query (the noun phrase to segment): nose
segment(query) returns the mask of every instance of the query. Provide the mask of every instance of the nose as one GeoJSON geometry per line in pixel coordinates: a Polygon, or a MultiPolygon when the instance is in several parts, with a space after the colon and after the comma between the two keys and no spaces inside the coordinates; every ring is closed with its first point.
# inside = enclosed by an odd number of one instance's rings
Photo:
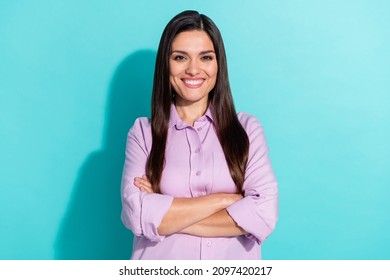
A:
{"type": "Polygon", "coordinates": [[[185,72],[189,75],[194,76],[198,74],[199,74],[200,70],[200,66],[198,61],[193,59],[189,61],[185,72]]]}

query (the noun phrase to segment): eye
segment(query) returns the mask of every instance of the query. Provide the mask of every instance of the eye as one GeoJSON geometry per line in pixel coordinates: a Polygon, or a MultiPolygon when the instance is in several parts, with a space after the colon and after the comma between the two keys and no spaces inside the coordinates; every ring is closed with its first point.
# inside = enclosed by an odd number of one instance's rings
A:
{"type": "Polygon", "coordinates": [[[207,55],[205,56],[204,56],[200,59],[205,60],[212,60],[215,58],[213,56],[207,55]]]}
{"type": "Polygon", "coordinates": [[[181,55],[177,55],[173,57],[173,60],[180,61],[186,60],[185,59],[185,57],[181,55]]]}

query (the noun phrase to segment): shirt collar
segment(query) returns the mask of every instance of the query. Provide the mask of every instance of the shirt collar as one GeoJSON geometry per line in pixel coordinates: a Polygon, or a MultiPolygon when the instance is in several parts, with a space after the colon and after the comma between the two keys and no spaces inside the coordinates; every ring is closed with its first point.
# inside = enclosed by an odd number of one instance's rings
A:
{"type": "MultiPolygon", "coordinates": [[[[190,125],[182,121],[177,112],[175,105],[172,102],[171,107],[169,124],[169,128],[176,126],[177,129],[182,129],[190,126],[190,125]]],[[[204,115],[198,119],[196,120],[200,122],[204,121],[208,121],[214,124],[214,122],[210,108],[210,106],[209,105],[204,115]]]]}

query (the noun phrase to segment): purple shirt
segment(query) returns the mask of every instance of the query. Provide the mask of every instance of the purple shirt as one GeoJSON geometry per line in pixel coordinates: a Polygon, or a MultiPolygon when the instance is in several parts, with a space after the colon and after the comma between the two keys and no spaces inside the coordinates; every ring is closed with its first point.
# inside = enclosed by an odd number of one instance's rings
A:
{"type": "Polygon", "coordinates": [[[166,152],[166,161],[161,180],[161,194],[146,194],[140,191],[133,183],[134,177],[139,177],[145,174],[146,163],[152,144],[151,127],[150,118],[138,118],[128,134],[125,161],[122,180],[122,222],[135,234],[133,248],[132,259],[261,259],[260,245],[274,229],[277,220],[278,198],[277,184],[268,154],[268,149],[262,126],[253,116],[243,113],[238,113],[238,118],[248,135],[250,144],[248,161],[243,188],[244,192],[244,198],[234,203],[226,209],[235,222],[246,231],[246,235],[231,237],[222,237],[206,238],[183,234],[174,234],[166,236],[159,236],[157,229],[175,197],[197,197],[215,193],[236,193],[236,187],[232,179],[220,144],[214,128],[213,119],[209,110],[191,126],[183,122],[178,115],[175,106],[172,104],[168,133],[166,152]]]}

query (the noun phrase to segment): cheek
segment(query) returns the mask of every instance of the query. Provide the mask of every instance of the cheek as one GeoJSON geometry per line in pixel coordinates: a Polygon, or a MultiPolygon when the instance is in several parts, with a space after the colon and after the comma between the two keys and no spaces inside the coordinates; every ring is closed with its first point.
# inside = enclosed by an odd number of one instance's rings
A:
{"type": "Polygon", "coordinates": [[[178,82],[176,78],[175,80],[175,76],[171,75],[170,76],[170,84],[173,89],[175,92],[179,92],[178,82]]]}
{"type": "Polygon", "coordinates": [[[177,74],[177,69],[173,68],[175,67],[170,67],[170,73],[169,80],[172,86],[174,86],[177,82],[178,76],[177,78],[178,72],[177,74]]]}
{"type": "Polygon", "coordinates": [[[218,72],[218,67],[216,63],[214,64],[209,65],[209,66],[207,70],[209,76],[212,77],[216,77],[218,72]]]}
{"type": "Polygon", "coordinates": [[[183,70],[181,69],[180,65],[178,65],[175,63],[171,63],[169,68],[170,76],[174,78],[180,74],[183,70]]]}
{"type": "Polygon", "coordinates": [[[217,65],[214,65],[210,67],[208,71],[208,76],[209,74],[210,79],[212,79],[215,84],[218,72],[218,68],[217,65]]]}
{"type": "Polygon", "coordinates": [[[169,78],[171,82],[174,82],[176,79],[176,81],[181,79],[179,74],[181,74],[173,71],[170,71],[170,73],[169,78]]]}

